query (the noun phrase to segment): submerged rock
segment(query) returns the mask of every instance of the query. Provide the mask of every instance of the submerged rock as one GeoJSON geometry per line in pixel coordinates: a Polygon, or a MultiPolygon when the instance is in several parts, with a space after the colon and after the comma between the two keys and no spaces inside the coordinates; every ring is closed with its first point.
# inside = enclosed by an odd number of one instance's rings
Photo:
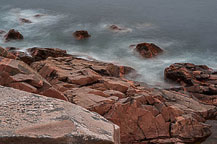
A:
{"type": "Polygon", "coordinates": [[[109,26],[109,28],[111,31],[118,32],[131,32],[132,30],[128,28],[117,26],[119,25],[113,25],[109,26]]]}
{"type": "Polygon", "coordinates": [[[25,18],[21,18],[19,19],[21,23],[31,23],[33,22],[25,18]]]}
{"type": "Polygon", "coordinates": [[[73,36],[78,40],[86,39],[92,36],[90,35],[89,35],[88,31],[82,30],[78,31],[77,31],[73,33],[73,36]]]}
{"type": "Polygon", "coordinates": [[[32,17],[39,18],[45,15],[42,14],[37,14],[32,17]]]}
{"type": "Polygon", "coordinates": [[[183,86],[183,89],[180,89],[191,93],[195,96],[200,100],[205,103],[217,106],[217,74],[215,71],[208,67],[204,65],[196,65],[189,63],[176,63],[166,68],[164,74],[165,74],[165,78],[171,80],[175,81],[179,83],[183,86]]]}
{"type": "Polygon", "coordinates": [[[24,38],[22,34],[16,30],[12,29],[4,36],[5,41],[7,42],[11,40],[22,40],[24,38]]]}
{"type": "Polygon", "coordinates": [[[82,144],[120,144],[119,133],[119,128],[117,125],[113,124],[101,116],[95,113],[93,113],[79,106],[63,101],[42,96],[0,86],[0,129],[0,143],[21,144],[46,144],[50,143],[55,144],[67,144],[71,143],[82,144]]]}
{"type": "Polygon", "coordinates": [[[133,50],[139,53],[139,55],[143,57],[144,58],[151,58],[156,56],[162,53],[163,51],[161,48],[152,43],[139,43],[141,44],[137,44],[135,49],[133,50]]]}

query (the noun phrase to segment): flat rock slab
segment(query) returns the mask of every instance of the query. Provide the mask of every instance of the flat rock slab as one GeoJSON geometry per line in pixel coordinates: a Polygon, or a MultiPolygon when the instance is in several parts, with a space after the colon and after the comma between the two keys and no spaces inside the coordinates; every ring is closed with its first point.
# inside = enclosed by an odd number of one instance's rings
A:
{"type": "Polygon", "coordinates": [[[35,94],[25,92],[11,88],[4,87],[0,86],[0,144],[46,144],[50,143],[55,144],[120,144],[119,135],[119,127],[113,124],[101,116],[95,113],[93,113],[81,107],[62,100],[55,99],[42,96],[35,94]]]}

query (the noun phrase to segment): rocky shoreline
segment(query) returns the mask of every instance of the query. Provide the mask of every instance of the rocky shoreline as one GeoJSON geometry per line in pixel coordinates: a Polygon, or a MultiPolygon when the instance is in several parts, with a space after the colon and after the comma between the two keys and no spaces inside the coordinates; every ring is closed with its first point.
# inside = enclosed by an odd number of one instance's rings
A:
{"type": "MultiPolygon", "coordinates": [[[[126,76],[131,77],[137,77],[136,71],[132,68],[124,66],[118,66],[111,63],[107,63],[94,60],[90,61],[68,54],[63,50],[55,48],[29,48],[26,53],[18,50],[20,49],[11,47],[5,48],[0,47],[0,85],[2,85],[0,98],[3,106],[7,101],[11,102],[12,99],[22,99],[22,91],[32,93],[38,97],[49,97],[51,103],[55,103],[56,99],[61,99],[61,103],[64,105],[76,104],[88,110],[99,114],[113,123],[104,129],[104,133],[96,132],[89,127],[95,121],[90,121],[89,125],[84,124],[89,131],[94,131],[97,136],[89,136],[94,140],[103,135],[109,139],[106,140],[102,138],[98,143],[130,144],[163,143],[161,144],[172,143],[192,143],[201,142],[211,135],[210,125],[206,124],[206,120],[217,120],[217,72],[203,65],[196,65],[188,63],[177,63],[172,65],[165,69],[165,79],[180,83],[180,88],[161,89],[151,87],[146,84],[127,79],[126,76]],[[111,126],[120,127],[120,141],[119,143],[118,128],[112,129],[111,126]],[[5,87],[11,87],[19,90],[11,90],[5,87]],[[9,90],[15,93],[5,93],[9,90]],[[18,97],[16,93],[21,93],[18,97]],[[107,135],[109,130],[109,138],[107,135]]],[[[27,135],[23,139],[17,132],[17,127],[13,127],[9,131],[16,131],[13,136],[7,133],[0,137],[0,142],[27,143],[32,139],[31,135],[27,135]]],[[[35,131],[31,128],[36,125],[42,127],[42,122],[35,121],[35,123],[30,123],[26,125],[27,129],[23,132],[40,135],[41,131],[35,131]]],[[[63,138],[61,134],[57,132],[55,136],[51,134],[47,135],[48,139],[54,142],[57,137],[64,140],[60,143],[67,143],[67,139],[63,138]]],[[[46,130],[42,130],[43,134],[35,138],[42,143],[43,138],[50,131],[46,130]]],[[[84,140],[85,138],[70,134],[70,140],[75,139],[84,140]]],[[[34,117],[28,117],[29,121],[34,120],[33,118],[37,115],[41,108],[37,108],[36,112],[31,115],[34,117]]],[[[24,112],[16,117],[15,121],[27,112],[29,108],[27,105],[24,112]]],[[[5,131],[10,122],[6,123],[5,127],[0,127],[0,132],[5,131]]],[[[23,116],[22,121],[16,122],[19,124],[27,122],[23,116]]],[[[62,119],[59,127],[66,125],[62,119]]],[[[41,115],[41,119],[46,119],[48,115],[41,115]]],[[[5,117],[0,117],[0,122],[5,121],[5,117]]],[[[33,101],[36,99],[30,96],[28,99],[33,101]]],[[[51,119],[56,116],[54,110],[54,114],[49,117],[51,119]]],[[[8,112],[1,109],[0,114],[8,112]]],[[[95,143],[86,141],[80,143],[95,143]]],[[[99,124],[104,125],[102,119],[99,124]]],[[[72,118],[76,115],[72,115],[67,116],[72,118]]],[[[78,122],[82,119],[76,119],[78,122]]],[[[59,129],[55,127],[50,129],[59,129]]],[[[22,105],[26,105],[23,101],[22,105]]]]}

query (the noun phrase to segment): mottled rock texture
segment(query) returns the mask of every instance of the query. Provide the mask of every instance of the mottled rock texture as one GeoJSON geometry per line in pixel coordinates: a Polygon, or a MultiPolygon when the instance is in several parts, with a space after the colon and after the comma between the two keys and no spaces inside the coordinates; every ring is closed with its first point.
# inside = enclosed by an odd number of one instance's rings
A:
{"type": "Polygon", "coordinates": [[[119,127],[113,124],[101,116],[95,113],[93,113],[79,106],[60,100],[50,98],[9,88],[0,86],[0,144],[46,144],[50,143],[55,144],[119,144],[119,127]]]}

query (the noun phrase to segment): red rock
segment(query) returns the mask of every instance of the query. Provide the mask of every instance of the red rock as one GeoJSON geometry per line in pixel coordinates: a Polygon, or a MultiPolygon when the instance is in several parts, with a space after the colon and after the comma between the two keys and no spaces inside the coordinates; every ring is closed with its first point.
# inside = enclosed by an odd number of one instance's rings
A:
{"type": "Polygon", "coordinates": [[[75,31],[73,34],[74,37],[78,40],[86,39],[87,38],[91,37],[91,35],[88,35],[90,34],[86,31],[82,30],[78,31],[75,31]]]}
{"type": "Polygon", "coordinates": [[[156,56],[163,52],[163,50],[159,47],[152,43],[139,43],[141,44],[137,44],[136,48],[133,50],[139,53],[143,58],[151,58],[156,56]]]}
{"type": "Polygon", "coordinates": [[[22,34],[19,32],[13,29],[11,29],[4,37],[4,38],[6,42],[12,40],[22,40],[24,38],[22,34]]]}
{"type": "Polygon", "coordinates": [[[33,22],[25,18],[21,18],[19,19],[21,23],[31,23],[33,22]]]}
{"type": "Polygon", "coordinates": [[[1,82],[0,80],[0,85],[12,87],[18,89],[29,92],[33,93],[42,94],[46,96],[60,99],[65,100],[67,100],[64,95],[54,88],[43,78],[36,72],[33,69],[23,62],[18,60],[11,59],[0,57],[0,76],[1,82]]]}
{"type": "Polygon", "coordinates": [[[165,78],[171,80],[175,81],[181,84],[184,90],[190,92],[200,100],[205,103],[213,105],[217,105],[217,103],[215,102],[217,99],[217,78],[216,80],[217,75],[212,69],[204,65],[196,65],[189,63],[176,63],[166,68],[164,74],[165,74],[165,78]]]}

